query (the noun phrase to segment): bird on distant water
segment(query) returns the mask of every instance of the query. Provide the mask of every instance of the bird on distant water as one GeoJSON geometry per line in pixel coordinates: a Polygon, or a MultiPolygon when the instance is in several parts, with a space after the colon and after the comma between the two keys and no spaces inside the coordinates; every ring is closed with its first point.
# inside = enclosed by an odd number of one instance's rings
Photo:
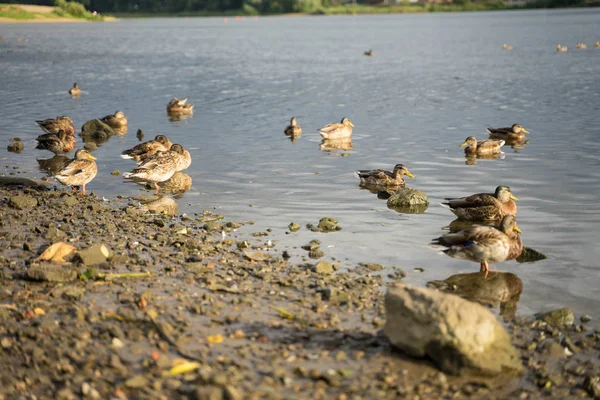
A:
{"type": "Polygon", "coordinates": [[[53,175],[61,184],[71,186],[73,187],[73,191],[75,191],[75,186],[81,186],[82,190],[81,191],[82,195],[86,195],[86,190],[85,186],[96,176],[97,172],[96,158],[91,155],[86,149],[78,149],[75,154],[75,157],[53,175]]]}
{"type": "Polygon", "coordinates": [[[525,134],[529,134],[529,132],[519,124],[514,124],[510,127],[496,128],[486,128],[490,139],[500,139],[505,141],[505,143],[511,143],[524,140],[525,134]]]}
{"type": "Polygon", "coordinates": [[[290,121],[290,124],[285,128],[284,133],[289,136],[297,136],[301,134],[302,134],[302,128],[298,125],[296,117],[292,117],[290,121]]]}
{"type": "Polygon", "coordinates": [[[70,89],[69,90],[69,94],[73,96],[79,96],[81,93],[81,91],[77,83],[74,83],[73,87],[70,89]]]}
{"type": "Polygon", "coordinates": [[[466,156],[484,156],[489,155],[502,154],[501,147],[505,144],[505,140],[498,140],[494,139],[484,140],[479,141],[473,136],[468,136],[465,140],[460,146],[465,147],[464,151],[466,156]]]}
{"type": "Polygon", "coordinates": [[[587,47],[588,46],[584,43],[579,42],[576,44],[576,48],[579,49],[586,49],[587,47]]]}
{"type": "Polygon", "coordinates": [[[188,100],[187,97],[180,100],[177,98],[172,98],[167,105],[167,112],[170,114],[188,114],[193,112],[194,104],[186,104],[188,100]]]}
{"type": "Polygon", "coordinates": [[[374,54],[373,50],[372,49],[368,49],[370,50],[364,52],[364,55],[367,56],[373,56],[374,54]]]}
{"type": "Polygon", "coordinates": [[[37,120],[36,122],[43,131],[47,133],[57,134],[61,130],[65,131],[67,134],[74,135],[75,133],[75,128],[72,120],[67,116],[59,116],[55,119],[37,120]]]}
{"type": "Polygon", "coordinates": [[[600,47],[600,41],[596,41],[595,43],[595,47],[600,47]]]}
{"type": "Polygon", "coordinates": [[[497,227],[476,225],[455,233],[450,233],[434,239],[430,244],[443,246],[447,248],[443,252],[453,258],[468,260],[480,263],[480,271],[485,272],[485,277],[487,277],[489,270],[489,264],[514,259],[522,253],[523,245],[520,235],[521,231],[513,215],[506,215],[497,227]]]}
{"type": "Polygon", "coordinates": [[[166,136],[162,135],[157,135],[154,139],[137,145],[130,149],[126,150],[121,153],[121,157],[125,159],[132,159],[137,162],[141,162],[157,153],[159,151],[167,151],[171,148],[172,144],[166,136]]]}
{"type": "Polygon", "coordinates": [[[52,133],[48,133],[41,135],[36,138],[37,143],[36,149],[48,150],[56,154],[62,154],[71,152],[75,148],[76,144],[76,139],[74,135],[67,134],[64,130],[60,129],[57,134],[52,133]]]}
{"type": "Polygon", "coordinates": [[[513,48],[513,46],[512,45],[504,44],[503,47],[504,50],[512,50],[513,48]]]}
{"type": "Polygon", "coordinates": [[[565,52],[569,49],[568,48],[567,46],[563,46],[559,44],[557,44],[557,52],[565,52]]]}
{"type": "Polygon", "coordinates": [[[448,206],[455,215],[461,219],[478,221],[495,220],[501,220],[505,215],[517,215],[517,205],[514,203],[519,199],[512,194],[510,187],[504,186],[498,186],[493,193],[479,193],[467,197],[457,198],[445,198],[446,202],[441,205],[448,206]]]}
{"type": "Polygon", "coordinates": [[[397,188],[405,187],[406,183],[402,176],[406,176],[410,178],[414,178],[414,176],[404,164],[396,164],[392,172],[380,169],[372,170],[360,170],[355,173],[360,180],[360,185],[368,187],[397,188]]]}
{"type": "Polygon", "coordinates": [[[351,137],[354,125],[348,118],[344,117],[340,123],[335,123],[329,124],[319,129],[319,132],[323,139],[335,139],[346,138],[351,137]]]}

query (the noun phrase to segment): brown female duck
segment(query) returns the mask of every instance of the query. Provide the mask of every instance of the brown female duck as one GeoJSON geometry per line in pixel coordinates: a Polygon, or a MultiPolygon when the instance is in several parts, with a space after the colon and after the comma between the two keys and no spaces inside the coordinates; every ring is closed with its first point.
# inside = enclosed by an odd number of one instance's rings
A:
{"type": "Polygon", "coordinates": [[[91,155],[86,149],[78,149],[75,154],[75,158],[69,161],[66,165],[56,172],[53,176],[63,185],[72,186],[75,192],[75,186],[82,186],[81,194],[86,195],[86,184],[90,182],[97,174],[97,166],[95,162],[96,158],[91,155]]]}
{"type": "Polygon", "coordinates": [[[356,172],[356,176],[360,178],[360,186],[368,187],[395,188],[400,188],[405,187],[406,183],[403,178],[404,175],[410,178],[414,178],[414,175],[409,171],[405,165],[401,164],[396,164],[392,172],[380,169],[372,170],[360,170],[356,172]]]}
{"type": "Polygon", "coordinates": [[[441,204],[449,206],[452,212],[458,217],[462,219],[479,221],[494,220],[499,220],[509,214],[517,216],[517,207],[514,201],[518,201],[517,197],[513,195],[510,188],[506,186],[498,186],[494,193],[482,193],[460,198],[446,198],[447,202],[441,204]]]}
{"type": "Polygon", "coordinates": [[[468,136],[465,140],[460,146],[462,147],[466,146],[464,151],[466,156],[472,157],[479,156],[485,156],[498,154],[502,154],[501,147],[505,144],[505,140],[498,140],[494,139],[484,140],[479,141],[473,136],[468,136]]]}
{"type": "Polygon", "coordinates": [[[75,133],[75,128],[72,120],[67,116],[59,116],[55,119],[37,120],[36,122],[43,131],[47,133],[57,134],[61,130],[65,131],[67,134],[74,135],[75,133]]]}
{"type": "Polygon", "coordinates": [[[75,136],[67,134],[64,130],[60,129],[57,134],[49,133],[41,135],[36,138],[37,143],[36,149],[48,150],[56,154],[62,154],[71,152],[75,148],[76,144],[75,136]]]}
{"type": "Polygon", "coordinates": [[[171,148],[172,144],[166,136],[162,135],[157,135],[154,139],[137,145],[130,149],[126,150],[121,153],[121,157],[125,159],[132,159],[137,162],[140,162],[152,156],[159,151],[167,151],[171,148]]]}

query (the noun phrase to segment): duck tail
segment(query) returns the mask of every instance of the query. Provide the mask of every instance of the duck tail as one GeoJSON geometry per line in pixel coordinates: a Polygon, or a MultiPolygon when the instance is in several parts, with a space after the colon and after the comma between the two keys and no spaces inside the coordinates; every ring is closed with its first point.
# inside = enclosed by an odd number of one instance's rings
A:
{"type": "Polygon", "coordinates": [[[503,140],[499,140],[499,145],[500,147],[504,146],[506,142],[503,140]]]}
{"type": "Polygon", "coordinates": [[[322,131],[319,131],[320,134],[323,139],[327,139],[329,138],[329,134],[322,131]]]}
{"type": "Polygon", "coordinates": [[[486,130],[488,134],[492,134],[493,133],[492,130],[494,128],[487,128],[486,130]]]}
{"type": "Polygon", "coordinates": [[[134,173],[128,172],[124,173],[123,172],[123,177],[127,179],[134,177],[134,173]]]}
{"type": "Polygon", "coordinates": [[[126,151],[125,151],[121,153],[121,158],[126,159],[133,159],[133,157],[130,152],[126,151]]]}

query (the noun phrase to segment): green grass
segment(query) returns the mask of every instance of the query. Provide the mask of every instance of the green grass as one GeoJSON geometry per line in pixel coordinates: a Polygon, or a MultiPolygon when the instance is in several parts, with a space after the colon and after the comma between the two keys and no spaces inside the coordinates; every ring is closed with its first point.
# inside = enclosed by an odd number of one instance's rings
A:
{"type": "Polygon", "coordinates": [[[18,7],[9,5],[0,5],[0,17],[18,20],[28,20],[36,18],[36,14],[28,12],[18,7]]]}
{"type": "Polygon", "coordinates": [[[385,5],[362,5],[358,4],[354,5],[350,4],[345,5],[322,8],[311,13],[317,15],[330,15],[353,14],[383,14],[406,13],[439,12],[477,11],[508,9],[512,9],[516,7],[505,6],[501,3],[490,3],[484,4],[467,2],[463,4],[407,4],[385,5]]]}

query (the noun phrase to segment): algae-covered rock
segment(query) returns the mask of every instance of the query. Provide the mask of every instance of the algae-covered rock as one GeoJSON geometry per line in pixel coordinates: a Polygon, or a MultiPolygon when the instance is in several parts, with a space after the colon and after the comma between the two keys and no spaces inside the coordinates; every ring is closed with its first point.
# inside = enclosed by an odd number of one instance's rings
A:
{"type": "Polygon", "coordinates": [[[24,209],[30,208],[34,207],[38,205],[37,199],[31,196],[27,195],[19,195],[9,198],[9,205],[14,208],[23,210],[24,209]]]}
{"type": "Polygon", "coordinates": [[[429,204],[427,195],[421,191],[409,188],[402,188],[395,192],[387,201],[387,207],[401,213],[421,214],[425,212],[429,204]]]}
{"type": "Polygon", "coordinates": [[[98,119],[94,119],[86,122],[82,127],[79,136],[83,138],[84,142],[93,142],[96,144],[101,144],[107,141],[112,136],[117,134],[114,129],[98,119]]]}
{"type": "Polygon", "coordinates": [[[86,266],[95,265],[103,263],[109,258],[111,254],[109,249],[103,244],[95,244],[85,249],[77,252],[76,258],[80,263],[86,266]]]}
{"type": "Polygon", "coordinates": [[[329,217],[325,217],[320,219],[319,224],[315,226],[311,224],[307,224],[307,228],[314,232],[333,232],[337,231],[342,230],[342,227],[338,225],[338,221],[335,219],[329,217]]]}
{"type": "Polygon", "coordinates": [[[33,264],[27,271],[25,277],[30,280],[52,282],[68,282],[77,279],[78,275],[78,270],[68,265],[63,266],[49,263],[42,263],[40,264],[33,264]]]}
{"type": "Polygon", "coordinates": [[[7,149],[9,152],[20,153],[21,153],[24,148],[24,145],[20,138],[12,138],[14,139],[10,139],[7,149]]]}
{"type": "Polygon", "coordinates": [[[385,334],[393,345],[399,348],[409,355],[418,357],[429,356],[445,372],[456,375],[473,374],[488,376],[519,373],[523,369],[519,354],[513,346],[509,335],[493,314],[486,308],[476,303],[465,300],[458,296],[443,293],[433,289],[416,287],[402,284],[397,284],[389,288],[385,298],[386,317],[385,334]]]}
{"type": "Polygon", "coordinates": [[[559,309],[535,314],[535,318],[538,320],[541,320],[555,327],[567,327],[573,325],[575,319],[573,312],[570,308],[563,308],[559,309]]]}
{"type": "Polygon", "coordinates": [[[300,225],[294,222],[292,222],[288,225],[288,229],[292,232],[295,232],[299,230],[301,228],[300,225]]]}
{"type": "Polygon", "coordinates": [[[334,272],[334,267],[332,263],[324,261],[320,261],[320,262],[316,264],[313,268],[313,271],[317,273],[324,274],[330,274],[334,272]]]}

